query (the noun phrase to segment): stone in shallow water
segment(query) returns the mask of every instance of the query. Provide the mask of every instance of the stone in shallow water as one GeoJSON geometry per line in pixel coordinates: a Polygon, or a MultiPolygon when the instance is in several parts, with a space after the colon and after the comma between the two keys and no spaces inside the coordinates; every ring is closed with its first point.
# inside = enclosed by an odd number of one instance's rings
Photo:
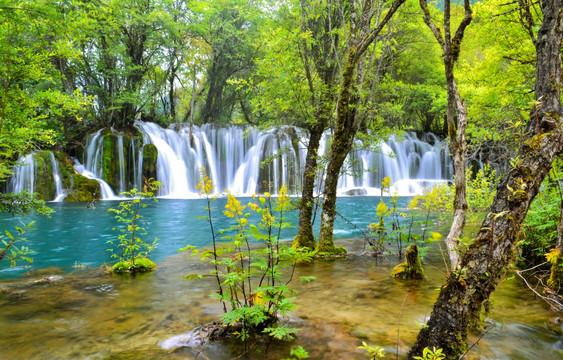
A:
{"type": "Polygon", "coordinates": [[[199,346],[210,340],[215,340],[222,336],[222,334],[226,332],[229,327],[224,326],[218,323],[209,323],[195,328],[186,333],[172,337],[159,343],[160,347],[166,350],[171,350],[182,347],[187,347],[191,348],[199,346]]]}
{"type": "Polygon", "coordinates": [[[363,188],[352,188],[354,189],[350,189],[343,192],[342,195],[351,196],[362,196],[367,195],[367,190],[363,188]]]}
{"type": "Polygon", "coordinates": [[[175,336],[161,342],[159,344],[160,347],[166,350],[170,350],[175,349],[181,347],[189,347],[191,348],[199,346],[204,343],[204,337],[200,334],[200,330],[201,329],[197,328],[192,330],[187,333],[175,336]]]}

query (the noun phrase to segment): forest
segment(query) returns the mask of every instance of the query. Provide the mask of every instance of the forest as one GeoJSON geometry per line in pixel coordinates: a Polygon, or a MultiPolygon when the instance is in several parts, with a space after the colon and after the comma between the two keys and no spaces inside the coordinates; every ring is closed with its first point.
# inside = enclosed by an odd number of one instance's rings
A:
{"type": "Polygon", "coordinates": [[[442,0],[434,3],[423,0],[0,0],[0,324],[15,331],[0,342],[0,358],[199,359],[378,359],[558,359],[562,357],[563,312],[563,132],[561,107],[563,2],[556,0],[442,0]]]}

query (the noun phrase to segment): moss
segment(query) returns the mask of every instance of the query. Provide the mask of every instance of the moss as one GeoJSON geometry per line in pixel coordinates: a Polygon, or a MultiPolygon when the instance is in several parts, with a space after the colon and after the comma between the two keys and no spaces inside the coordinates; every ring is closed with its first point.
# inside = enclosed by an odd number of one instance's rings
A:
{"type": "Polygon", "coordinates": [[[563,280],[563,256],[559,255],[556,260],[552,263],[551,268],[550,276],[546,284],[554,291],[560,294],[563,294],[563,288],[562,290],[563,280]]]}
{"type": "Polygon", "coordinates": [[[314,237],[310,236],[305,236],[297,234],[292,243],[292,248],[295,249],[302,249],[313,250],[315,247],[315,241],[314,237]]]}
{"type": "Polygon", "coordinates": [[[347,250],[343,247],[339,246],[334,246],[331,248],[325,248],[323,252],[317,248],[317,255],[321,257],[322,257],[343,256],[347,254],[347,250]]]}
{"type": "Polygon", "coordinates": [[[424,272],[421,264],[420,257],[418,251],[418,247],[415,245],[410,245],[405,252],[405,262],[395,266],[392,273],[394,278],[406,280],[407,279],[422,279],[424,276],[424,272]]]}
{"type": "Polygon", "coordinates": [[[111,269],[113,273],[122,273],[126,272],[133,273],[141,273],[154,271],[156,267],[156,264],[148,258],[137,258],[134,264],[130,261],[121,261],[113,265],[111,269]]]}
{"type": "Polygon", "coordinates": [[[103,179],[114,189],[116,189],[118,184],[117,175],[119,174],[119,170],[117,167],[117,152],[116,148],[117,142],[117,135],[110,133],[104,136],[103,147],[103,156],[102,169],[103,179]]]}
{"type": "Polygon", "coordinates": [[[48,201],[53,200],[56,196],[56,185],[53,176],[53,167],[51,159],[51,152],[44,150],[37,152],[34,156],[34,165],[35,169],[34,184],[35,189],[34,190],[42,200],[48,201]]]}
{"type": "Polygon", "coordinates": [[[101,199],[101,187],[97,180],[87,178],[80,174],[74,173],[71,177],[71,182],[70,186],[67,190],[67,195],[64,200],[66,202],[78,202],[76,201],[84,202],[101,199]]]}
{"type": "Polygon", "coordinates": [[[150,178],[156,179],[157,175],[157,167],[158,151],[157,147],[153,144],[146,144],[143,148],[143,162],[142,167],[143,179],[143,183],[147,183],[150,178]]]}

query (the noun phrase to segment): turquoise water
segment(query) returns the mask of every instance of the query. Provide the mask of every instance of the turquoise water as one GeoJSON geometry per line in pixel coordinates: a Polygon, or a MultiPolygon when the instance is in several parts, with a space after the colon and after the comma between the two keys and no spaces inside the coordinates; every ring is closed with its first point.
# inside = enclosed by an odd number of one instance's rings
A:
{"type": "MultiPolygon", "coordinates": [[[[161,344],[198,326],[221,318],[221,306],[208,295],[216,292],[214,280],[186,281],[182,277],[189,274],[206,272],[204,263],[184,253],[176,255],[177,249],[189,244],[199,246],[208,244],[210,239],[206,222],[196,218],[204,215],[205,200],[165,200],[149,204],[144,213],[150,235],[160,237],[160,245],[152,256],[159,264],[153,273],[136,276],[112,276],[96,269],[109,259],[106,242],[116,237],[114,218],[106,209],[117,206],[118,202],[97,202],[95,209],[88,209],[85,204],[50,204],[56,211],[50,219],[35,216],[37,230],[28,234],[28,246],[38,252],[30,269],[21,268],[1,273],[0,292],[0,328],[8,329],[0,340],[0,359],[27,360],[60,359],[232,359],[236,358],[265,359],[262,347],[242,358],[243,349],[226,342],[213,342],[201,347],[164,350],[161,344]],[[54,267],[70,270],[76,261],[90,267],[71,273],[64,273],[54,267]]],[[[394,255],[377,260],[362,254],[363,241],[350,239],[362,234],[342,219],[338,219],[335,234],[339,244],[351,251],[347,258],[326,260],[319,259],[309,264],[298,264],[294,278],[314,274],[317,279],[311,283],[291,282],[290,287],[297,290],[296,309],[283,320],[300,329],[295,342],[271,344],[268,359],[283,359],[288,357],[290,349],[299,345],[307,349],[314,360],[367,359],[367,354],[358,348],[364,342],[385,347],[388,358],[403,358],[415,339],[421,324],[430,313],[444,279],[442,259],[438,254],[431,254],[424,263],[426,278],[421,281],[396,281],[390,275],[394,265],[401,261],[394,255]]],[[[479,342],[466,358],[516,360],[534,359],[557,360],[563,358],[563,343],[560,332],[548,328],[555,315],[516,278],[505,281],[493,295],[494,308],[489,320],[496,325],[480,340],[481,333],[470,333],[469,343],[479,342]]],[[[373,221],[378,197],[339,198],[338,209],[361,229],[373,221]]],[[[226,201],[221,198],[214,203],[218,229],[227,227],[227,222],[219,216],[226,201]]],[[[20,220],[3,216],[0,220],[1,229],[11,228],[20,220]]],[[[444,231],[445,223],[432,226],[431,231],[444,231]]],[[[281,236],[290,239],[297,229],[290,229],[281,236]]],[[[403,209],[408,199],[402,199],[399,205],[403,209]]]]}
{"type": "MultiPolygon", "coordinates": [[[[14,218],[6,214],[0,215],[0,229],[11,231],[22,222],[36,221],[35,230],[24,234],[28,242],[24,244],[36,252],[33,256],[33,264],[28,267],[20,267],[0,271],[0,277],[9,277],[18,276],[27,271],[55,267],[68,270],[77,265],[97,267],[112,260],[107,249],[111,246],[107,242],[116,238],[119,232],[111,229],[118,225],[112,213],[108,212],[108,208],[117,208],[119,201],[98,201],[93,208],[88,208],[86,203],[53,203],[47,204],[56,211],[48,218],[41,216],[18,217],[14,218]]],[[[205,209],[207,202],[203,199],[177,200],[159,199],[157,203],[146,200],[147,207],[141,211],[148,234],[142,238],[151,243],[155,237],[159,239],[157,248],[150,257],[158,263],[187,245],[206,246],[211,240],[208,222],[197,217],[207,215],[205,209]]],[[[375,221],[375,208],[379,202],[380,197],[343,197],[338,200],[337,210],[358,228],[366,229],[368,224],[375,221]]],[[[363,237],[362,232],[338,216],[335,225],[335,238],[340,239],[344,238],[363,237]]],[[[212,203],[213,209],[212,214],[216,230],[227,228],[230,224],[228,219],[223,216],[222,212],[226,203],[226,198],[220,198],[212,203]]],[[[290,239],[295,236],[297,228],[286,229],[282,234],[282,239],[290,239]]],[[[297,226],[297,211],[288,214],[288,221],[297,226]]],[[[400,206],[406,206],[408,197],[400,200],[400,206]]],[[[243,204],[249,203],[250,198],[240,198],[243,204]]],[[[316,225],[320,219],[318,215],[316,225]]]]}

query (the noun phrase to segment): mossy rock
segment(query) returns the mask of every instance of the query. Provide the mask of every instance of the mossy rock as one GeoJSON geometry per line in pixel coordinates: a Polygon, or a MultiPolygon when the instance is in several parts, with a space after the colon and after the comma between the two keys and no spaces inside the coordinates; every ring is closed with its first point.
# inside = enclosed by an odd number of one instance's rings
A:
{"type": "Polygon", "coordinates": [[[157,167],[158,151],[157,147],[153,144],[146,144],[143,148],[143,163],[142,165],[143,183],[149,182],[147,181],[152,178],[155,179],[157,178],[157,167]]]}
{"type": "Polygon", "coordinates": [[[550,275],[549,279],[547,281],[547,285],[555,292],[559,294],[563,294],[563,255],[559,255],[551,266],[550,275]]]}
{"type": "Polygon", "coordinates": [[[74,173],[71,179],[71,185],[69,189],[67,189],[67,195],[63,201],[70,202],[85,202],[90,201],[97,200],[101,199],[101,187],[99,182],[93,179],[86,178],[86,177],[80,174],[74,173]]]}
{"type": "Polygon", "coordinates": [[[347,254],[347,250],[343,247],[339,246],[333,246],[332,248],[318,249],[317,256],[322,257],[335,257],[344,256],[347,254]]]}
{"type": "Polygon", "coordinates": [[[34,153],[34,170],[35,174],[34,179],[34,192],[36,192],[42,200],[47,201],[55,199],[56,195],[56,185],[53,176],[52,152],[45,150],[34,153]]]}
{"type": "Polygon", "coordinates": [[[408,279],[416,279],[421,280],[424,276],[424,272],[422,267],[417,245],[410,245],[405,252],[405,257],[406,261],[394,267],[393,272],[393,277],[399,279],[405,280],[408,279]]]}
{"type": "Polygon", "coordinates": [[[134,264],[129,260],[125,261],[121,261],[112,266],[111,271],[114,273],[126,273],[124,272],[133,273],[142,273],[154,271],[156,267],[156,264],[148,258],[137,258],[134,264]]]}

